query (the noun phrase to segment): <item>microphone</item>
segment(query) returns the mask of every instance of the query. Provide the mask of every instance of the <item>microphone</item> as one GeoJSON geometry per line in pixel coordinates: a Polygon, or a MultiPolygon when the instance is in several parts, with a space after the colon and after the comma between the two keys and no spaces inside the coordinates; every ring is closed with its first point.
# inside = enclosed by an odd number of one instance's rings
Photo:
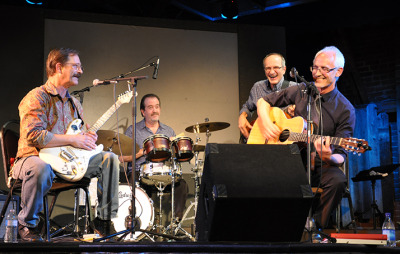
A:
{"type": "Polygon", "coordinates": [[[155,62],[154,67],[155,65],[153,74],[152,78],[154,79],[157,79],[159,66],[160,58],[158,58],[156,64],[155,62]]]}
{"type": "MultiPolygon", "coordinates": [[[[295,67],[292,67],[289,73],[290,77],[295,78],[295,79],[298,78],[301,82],[305,83],[305,84],[307,88],[307,93],[309,94],[313,93],[315,96],[315,94],[319,94],[319,92],[317,88],[314,84],[309,82],[304,79],[304,77],[300,76],[297,71],[295,67]]],[[[297,83],[297,80],[296,81],[297,83]]]]}
{"type": "Polygon", "coordinates": [[[114,80],[104,80],[100,81],[99,79],[94,79],[93,82],[93,86],[102,85],[108,85],[112,83],[118,83],[118,81],[114,80]]]}
{"type": "Polygon", "coordinates": [[[295,67],[294,67],[290,70],[289,75],[290,73],[290,77],[295,78],[297,78],[295,77],[299,74],[298,73],[295,67]]]}

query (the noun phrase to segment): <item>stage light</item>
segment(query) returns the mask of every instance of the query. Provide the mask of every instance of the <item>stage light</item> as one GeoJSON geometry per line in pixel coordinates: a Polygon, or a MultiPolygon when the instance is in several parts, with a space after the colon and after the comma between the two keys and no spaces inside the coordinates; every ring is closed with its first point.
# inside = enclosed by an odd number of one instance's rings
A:
{"type": "Polygon", "coordinates": [[[26,0],[27,3],[33,5],[41,5],[44,3],[42,1],[38,0],[26,0]]]}
{"type": "Polygon", "coordinates": [[[221,17],[225,19],[237,19],[238,17],[238,12],[239,14],[237,0],[226,0],[222,5],[221,13],[221,17]]]}

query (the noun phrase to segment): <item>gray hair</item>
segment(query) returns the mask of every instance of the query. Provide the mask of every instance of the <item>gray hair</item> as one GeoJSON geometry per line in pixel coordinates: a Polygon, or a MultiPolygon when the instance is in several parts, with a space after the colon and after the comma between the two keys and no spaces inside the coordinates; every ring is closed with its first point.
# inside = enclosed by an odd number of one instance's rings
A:
{"type": "Polygon", "coordinates": [[[319,54],[328,52],[332,52],[335,54],[335,58],[334,63],[335,67],[344,68],[345,62],[344,56],[338,48],[334,46],[328,46],[317,52],[314,58],[314,61],[319,54]]]}

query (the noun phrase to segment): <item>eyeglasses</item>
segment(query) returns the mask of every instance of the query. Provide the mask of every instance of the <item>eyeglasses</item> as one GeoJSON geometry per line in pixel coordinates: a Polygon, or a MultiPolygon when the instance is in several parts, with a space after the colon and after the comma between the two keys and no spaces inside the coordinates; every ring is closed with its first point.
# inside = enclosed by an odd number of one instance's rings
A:
{"type": "Polygon", "coordinates": [[[275,66],[273,67],[264,67],[264,69],[266,72],[270,72],[271,70],[278,71],[282,68],[282,66],[278,67],[280,66],[275,66]]]}
{"type": "Polygon", "coordinates": [[[84,68],[81,64],[71,63],[65,63],[65,65],[70,64],[76,71],[78,68],[81,69],[83,72],[84,68]]]}
{"type": "Polygon", "coordinates": [[[315,66],[311,66],[310,69],[311,72],[317,72],[319,69],[321,73],[328,73],[338,68],[338,67],[331,68],[331,69],[327,67],[321,67],[315,66]]]}

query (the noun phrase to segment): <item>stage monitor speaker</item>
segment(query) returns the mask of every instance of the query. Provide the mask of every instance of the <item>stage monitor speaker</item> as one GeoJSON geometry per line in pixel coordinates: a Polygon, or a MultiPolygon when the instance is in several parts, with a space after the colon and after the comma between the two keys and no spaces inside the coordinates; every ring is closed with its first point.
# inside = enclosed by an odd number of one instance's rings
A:
{"type": "Polygon", "coordinates": [[[227,241],[280,242],[297,242],[301,240],[302,235],[311,204],[312,196],[312,191],[308,181],[306,171],[301,158],[299,149],[297,145],[256,145],[234,144],[221,144],[211,143],[206,146],[206,155],[200,189],[199,201],[196,216],[196,237],[198,241],[227,241]]]}
{"type": "MultiPolygon", "coordinates": [[[[18,214],[19,210],[20,199],[19,196],[15,195],[13,195],[11,200],[7,208],[5,216],[0,226],[0,238],[4,238],[4,237],[6,230],[6,221],[7,215],[8,215],[11,208],[15,209],[17,214],[18,214]]],[[[7,196],[8,195],[0,195],[0,211],[2,210],[6,200],[7,196]]]]}

